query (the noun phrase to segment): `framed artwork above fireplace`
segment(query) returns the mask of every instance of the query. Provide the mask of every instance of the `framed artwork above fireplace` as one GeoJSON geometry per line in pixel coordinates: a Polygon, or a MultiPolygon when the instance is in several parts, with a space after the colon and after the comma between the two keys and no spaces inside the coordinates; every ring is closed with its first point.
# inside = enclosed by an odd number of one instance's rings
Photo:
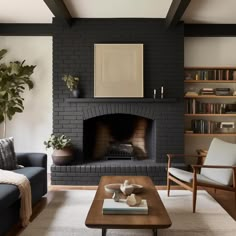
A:
{"type": "Polygon", "coordinates": [[[143,97],[143,44],[95,44],[94,47],[94,97],[143,97]]]}

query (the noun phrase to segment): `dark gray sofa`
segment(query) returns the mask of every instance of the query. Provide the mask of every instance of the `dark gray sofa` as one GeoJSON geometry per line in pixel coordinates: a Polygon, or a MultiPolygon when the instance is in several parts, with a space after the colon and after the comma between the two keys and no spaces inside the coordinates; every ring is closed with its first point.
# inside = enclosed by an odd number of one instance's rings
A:
{"type": "MultiPolygon", "coordinates": [[[[25,166],[24,168],[12,170],[17,173],[24,174],[29,180],[31,185],[32,201],[32,206],[39,201],[43,195],[47,194],[47,155],[42,153],[16,153],[17,160],[17,164],[25,166]]],[[[20,206],[19,191],[17,187],[13,185],[5,184],[0,184],[0,236],[5,235],[11,228],[15,224],[19,221],[19,212],[20,206]]]]}

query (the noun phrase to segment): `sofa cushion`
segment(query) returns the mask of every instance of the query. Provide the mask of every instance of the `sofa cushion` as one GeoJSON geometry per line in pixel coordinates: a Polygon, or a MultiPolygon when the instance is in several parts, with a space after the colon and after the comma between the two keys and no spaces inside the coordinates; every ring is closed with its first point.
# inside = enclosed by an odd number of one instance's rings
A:
{"type": "Polygon", "coordinates": [[[29,179],[31,187],[32,199],[32,204],[35,204],[45,193],[44,189],[44,185],[43,183],[45,182],[46,174],[45,168],[39,167],[25,167],[25,168],[14,170],[14,172],[21,174],[23,174],[29,179]]]}
{"type": "MultiPolygon", "coordinates": [[[[29,180],[30,181],[32,196],[32,203],[34,203],[39,199],[40,193],[42,197],[42,183],[45,173],[45,169],[41,167],[26,167],[24,168],[14,170],[14,172],[25,175],[29,180]]],[[[9,184],[0,184],[0,208],[6,208],[13,204],[18,198],[19,200],[20,193],[17,187],[17,186],[9,184]]]]}
{"type": "Polygon", "coordinates": [[[8,170],[12,170],[17,168],[17,162],[15,153],[14,148],[13,138],[12,137],[10,138],[0,139],[0,169],[8,170]]]}
{"type": "Polygon", "coordinates": [[[44,173],[45,169],[41,167],[25,167],[23,168],[22,168],[14,170],[13,171],[17,173],[25,175],[28,179],[29,179],[30,183],[39,182],[41,181],[41,177],[43,176],[40,176],[44,173]]]}
{"type": "Polygon", "coordinates": [[[7,184],[0,184],[0,209],[3,208],[8,208],[10,206],[19,199],[20,193],[18,189],[15,185],[7,184]]]}

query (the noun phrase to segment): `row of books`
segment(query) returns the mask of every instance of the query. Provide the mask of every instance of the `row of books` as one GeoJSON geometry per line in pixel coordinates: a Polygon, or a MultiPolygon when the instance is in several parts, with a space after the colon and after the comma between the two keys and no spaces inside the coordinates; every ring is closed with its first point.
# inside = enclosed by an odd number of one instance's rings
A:
{"type": "Polygon", "coordinates": [[[185,73],[185,80],[236,80],[236,70],[232,69],[212,69],[210,70],[186,70],[185,73]]]}
{"type": "Polygon", "coordinates": [[[220,124],[221,122],[207,120],[199,119],[194,119],[192,120],[191,121],[191,129],[192,129],[194,133],[198,133],[207,134],[214,133],[220,128],[220,124]]]}
{"type": "Polygon", "coordinates": [[[185,113],[190,114],[224,114],[227,106],[227,104],[221,103],[205,103],[198,101],[197,101],[194,99],[187,99],[185,105],[185,113]]]}

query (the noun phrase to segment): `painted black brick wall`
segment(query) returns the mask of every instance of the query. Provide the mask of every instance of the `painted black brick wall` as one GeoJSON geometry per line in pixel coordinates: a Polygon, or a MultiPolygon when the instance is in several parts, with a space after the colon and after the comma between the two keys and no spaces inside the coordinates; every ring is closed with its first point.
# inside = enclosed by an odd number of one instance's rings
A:
{"type": "Polygon", "coordinates": [[[82,159],[83,143],[83,124],[84,110],[92,106],[101,106],[101,104],[87,103],[70,103],[66,101],[71,95],[65,84],[61,79],[64,74],[71,74],[80,77],[80,86],[82,90],[81,98],[92,98],[94,89],[94,43],[144,43],[144,98],[151,98],[153,94],[154,87],[159,91],[161,86],[164,86],[166,97],[174,97],[180,99],[177,103],[135,104],[135,106],[150,106],[156,117],[159,134],[156,140],[158,148],[157,156],[157,162],[166,162],[165,153],[183,153],[184,145],[184,139],[183,135],[184,125],[183,115],[184,111],[183,96],[184,85],[183,80],[184,56],[184,27],[182,23],[173,29],[166,29],[164,19],[75,19],[74,24],[70,27],[64,25],[59,21],[54,19],[53,52],[53,133],[63,133],[72,138],[73,144],[81,151],[78,155],[78,159],[82,159]]]}

